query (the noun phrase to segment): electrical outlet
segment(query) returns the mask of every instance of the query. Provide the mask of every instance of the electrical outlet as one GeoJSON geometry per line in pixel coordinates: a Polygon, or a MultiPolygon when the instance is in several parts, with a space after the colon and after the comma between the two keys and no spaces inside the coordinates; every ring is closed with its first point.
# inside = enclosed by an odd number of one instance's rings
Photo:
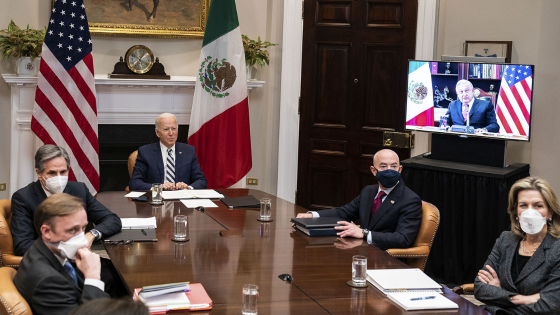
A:
{"type": "Polygon", "coordinates": [[[256,178],[247,178],[246,181],[247,185],[258,185],[258,179],[256,178]]]}
{"type": "Polygon", "coordinates": [[[0,186],[0,191],[5,191],[6,189],[6,183],[1,183],[0,186]]]}

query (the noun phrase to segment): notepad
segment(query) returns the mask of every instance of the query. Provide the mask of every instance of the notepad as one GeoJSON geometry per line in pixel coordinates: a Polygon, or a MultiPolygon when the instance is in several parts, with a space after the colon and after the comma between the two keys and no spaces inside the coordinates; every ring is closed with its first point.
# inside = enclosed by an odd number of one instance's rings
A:
{"type": "Polygon", "coordinates": [[[191,199],[181,200],[182,203],[188,208],[195,208],[199,206],[202,206],[206,208],[218,207],[214,202],[209,199],[200,199],[196,198],[198,199],[191,199]]]}
{"type": "Polygon", "coordinates": [[[121,218],[122,228],[123,229],[153,229],[157,228],[156,218],[154,217],[151,217],[147,218],[121,218]]]}
{"type": "Polygon", "coordinates": [[[212,301],[201,283],[190,283],[189,286],[190,292],[180,292],[170,293],[145,299],[139,296],[141,288],[135,288],[133,299],[143,301],[148,307],[151,314],[163,314],[170,310],[189,309],[190,311],[207,310],[212,309],[212,301]]]}
{"type": "Polygon", "coordinates": [[[367,281],[371,283],[382,292],[386,294],[393,292],[412,291],[416,292],[437,293],[441,293],[441,286],[429,277],[421,270],[417,268],[411,268],[407,269],[379,269],[367,270],[367,281]]]}
{"type": "Polygon", "coordinates": [[[458,305],[454,302],[450,300],[442,295],[438,293],[431,293],[411,292],[407,292],[389,293],[387,295],[388,298],[407,311],[412,310],[421,310],[444,309],[457,309],[458,305]],[[426,299],[424,298],[429,296],[434,298],[426,299]]]}
{"type": "Polygon", "coordinates": [[[184,190],[164,191],[162,192],[162,196],[164,200],[171,200],[188,199],[197,198],[216,199],[223,198],[225,196],[212,189],[198,189],[194,190],[182,189],[184,190]]]}

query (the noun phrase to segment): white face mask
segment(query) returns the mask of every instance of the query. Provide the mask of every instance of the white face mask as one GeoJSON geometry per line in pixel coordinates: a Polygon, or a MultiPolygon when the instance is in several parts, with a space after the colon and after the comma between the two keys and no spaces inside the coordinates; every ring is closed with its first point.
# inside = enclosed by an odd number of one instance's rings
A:
{"type": "Polygon", "coordinates": [[[84,247],[89,243],[85,236],[84,232],[81,233],[73,237],[67,241],[61,241],[57,243],[47,243],[58,248],[61,252],[61,257],[69,259],[75,259],[76,254],[79,249],[84,247]]]}
{"type": "Polygon", "coordinates": [[[63,192],[67,184],[68,180],[68,176],[54,176],[56,177],[52,177],[45,180],[45,186],[47,190],[53,194],[59,193],[63,192]]]}
{"type": "Polygon", "coordinates": [[[546,223],[546,218],[542,216],[539,212],[531,208],[530,208],[520,213],[519,220],[521,228],[526,234],[533,235],[537,234],[542,231],[543,228],[546,223]]]}

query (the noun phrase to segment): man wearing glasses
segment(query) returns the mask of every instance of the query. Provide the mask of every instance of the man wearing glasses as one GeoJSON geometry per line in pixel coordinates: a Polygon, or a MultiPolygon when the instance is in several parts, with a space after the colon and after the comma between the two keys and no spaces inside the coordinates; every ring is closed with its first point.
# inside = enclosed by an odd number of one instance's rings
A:
{"type": "Polygon", "coordinates": [[[412,244],[418,232],[422,218],[422,207],[421,200],[413,191],[406,187],[400,176],[402,169],[398,156],[393,150],[385,149],[377,152],[374,156],[371,171],[378,181],[379,185],[370,185],[365,187],[357,198],[342,207],[298,214],[297,218],[324,217],[339,217],[344,220],[337,222],[342,225],[334,228],[341,231],[336,235],[344,237],[362,238],[368,242],[382,249],[395,248],[407,248],[412,244]],[[360,219],[360,227],[354,224],[353,221],[360,219]]]}

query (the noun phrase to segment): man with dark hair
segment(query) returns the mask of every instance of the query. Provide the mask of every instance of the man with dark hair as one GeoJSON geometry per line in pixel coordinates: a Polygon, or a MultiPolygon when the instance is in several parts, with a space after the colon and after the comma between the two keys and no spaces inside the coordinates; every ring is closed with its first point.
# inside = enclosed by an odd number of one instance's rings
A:
{"type": "Polygon", "coordinates": [[[118,216],[105,207],[92,196],[84,183],[78,182],[68,182],[70,159],[65,149],[59,146],[51,145],[44,145],[37,150],[35,157],[35,170],[39,179],[13,193],[11,206],[12,216],[10,228],[13,236],[14,254],[22,256],[40,235],[33,227],[34,214],[39,204],[52,194],[63,192],[79,198],[84,202],[87,219],[96,226],[84,235],[88,240],[88,247],[97,239],[115,234],[121,230],[121,222],[118,216]]]}
{"type": "Polygon", "coordinates": [[[34,219],[34,226],[42,236],[33,243],[24,256],[20,264],[14,280],[15,286],[31,307],[33,314],[67,314],[79,305],[87,301],[110,296],[105,291],[105,283],[101,280],[101,264],[99,255],[92,252],[87,248],[88,242],[84,235],[88,220],[82,199],[63,193],[51,195],[37,207],[34,219]],[[75,264],[71,264],[70,260],[75,260],[75,264]]]}
{"type": "Polygon", "coordinates": [[[176,118],[173,114],[167,113],[163,113],[156,118],[155,125],[155,131],[160,141],[156,143],[145,145],[138,149],[138,154],[129,185],[130,190],[150,190],[153,183],[163,183],[162,187],[164,190],[187,189],[205,189],[208,185],[205,177],[198,162],[194,147],[190,145],[177,142],[178,130],[178,123],[176,118]]]}

